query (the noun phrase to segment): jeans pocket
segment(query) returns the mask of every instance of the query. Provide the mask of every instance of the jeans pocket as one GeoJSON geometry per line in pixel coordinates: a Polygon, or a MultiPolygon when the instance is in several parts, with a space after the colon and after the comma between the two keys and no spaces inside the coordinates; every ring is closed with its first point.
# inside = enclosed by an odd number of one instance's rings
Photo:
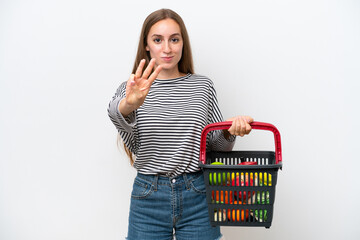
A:
{"type": "Polygon", "coordinates": [[[205,195],[206,193],[206,189],[203,175],[200,176],[192,180],[190,185],[192,190],[197,193],[200,194],[201,194],[205,195]]]}
{"type": "Polygon", "coordinates": [[[141,179],[137,178],[136,177],[133,185],[133,189],[131,195],[132,198],[137,199],[143,199],[149,197],[153,191],[153,185],[141,179]]]}

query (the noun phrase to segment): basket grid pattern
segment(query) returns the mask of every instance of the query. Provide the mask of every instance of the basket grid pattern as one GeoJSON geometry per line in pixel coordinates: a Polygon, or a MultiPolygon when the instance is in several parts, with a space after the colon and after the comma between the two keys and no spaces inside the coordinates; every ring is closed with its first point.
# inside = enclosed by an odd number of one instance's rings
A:
{"type": "Polygon", "coordinates": [[[206,189],[206,196],[208,207],[210,222],[213,226],[219,225],[224,226],[254,226],[270,228],[272,220],[278,169],[282,169],[282,153],[280,133],[274,125],[262,122],[251,122],[252,129],[271,131],[274,135],[275,151],[241,151],[219,152],[212,151],[208,152],[206,146],[206,136],[211,131],[229,129],[232,125],[232,121],[223,122],[208,124],[203,130],[201,135],[199,167],[203,170],[206,189]]]}
{"type": "Polygon", "coordinates": [[[273,206],[275,199],[275,187],[277,180],[277,172],[279,168],[275,163],[275,156],[274,152],[262,151],[257,152],[255,151],[237,151],[233,152],[208,152],[206,162],[207,164],[203,166],[206,186],[207,198],[210,219],[211,225],[232,226],[264,226],[268,229],[271,225],[273,210],[273,206]],[[256,162],[256,165],[245,166],[240,164],[246,162],[256,162]],[[222,165],[211,165],[215,162],[222,165]]]}
{"type": "Polygon", "coordinates": [[[214,159],[216,163],[217,162],[220,162],[224,164],[225,165],[237,165],[243,162],[257,162],[257,165],[268,165],[269,163],[269,158],[242,158],[244,157],[238,158],[226,158],[218,157],[214,159]]]}

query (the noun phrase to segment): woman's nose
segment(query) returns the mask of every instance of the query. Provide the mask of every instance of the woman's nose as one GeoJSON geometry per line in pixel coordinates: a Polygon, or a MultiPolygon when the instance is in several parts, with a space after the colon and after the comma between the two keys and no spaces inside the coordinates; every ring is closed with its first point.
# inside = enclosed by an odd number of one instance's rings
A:
{"type": "Polygon", "coordinates": [[[163,50],[166,54],[167,53],[171,52],[171,48],[170,43],[165,41],[164,44],[163,50]]]}

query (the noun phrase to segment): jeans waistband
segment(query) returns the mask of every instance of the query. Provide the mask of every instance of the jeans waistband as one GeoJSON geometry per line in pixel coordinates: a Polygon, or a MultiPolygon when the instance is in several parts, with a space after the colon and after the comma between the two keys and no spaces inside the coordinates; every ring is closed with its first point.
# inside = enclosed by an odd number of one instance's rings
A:
{"type": "Polygon", "coordinates": [[[153,184],[155,192],[157,189],[157,185],[160,184],[166,185],[177,184],[185,184],[187,188],[190,188],[190,184],[192,180],[197,178],[198,177],[203,175],[203,171],[197,171],[199,172],[187,173],[183,173],[183,174],[171,177],[166,177],[168,176],[158,174],[156,175],[149,175],[138,173],[137,172],[137,177],[138,177],[153,184]]]}

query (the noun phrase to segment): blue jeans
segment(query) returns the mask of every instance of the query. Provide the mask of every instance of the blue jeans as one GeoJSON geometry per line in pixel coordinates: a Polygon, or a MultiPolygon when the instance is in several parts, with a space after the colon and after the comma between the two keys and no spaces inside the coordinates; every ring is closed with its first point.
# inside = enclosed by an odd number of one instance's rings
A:
{"type": "Polygon", "coordinates": [[[220,228],[211,226],[210,224],[206,200],[204,177],[202,171],[197,173],[185,174],[173,178],[154,175],[145,175],[138,173],[134,181],[130,207],[128,235],[128,240],[170,240],[176,237],[176,240],[215,240],[221,238],[220,228]]]}

